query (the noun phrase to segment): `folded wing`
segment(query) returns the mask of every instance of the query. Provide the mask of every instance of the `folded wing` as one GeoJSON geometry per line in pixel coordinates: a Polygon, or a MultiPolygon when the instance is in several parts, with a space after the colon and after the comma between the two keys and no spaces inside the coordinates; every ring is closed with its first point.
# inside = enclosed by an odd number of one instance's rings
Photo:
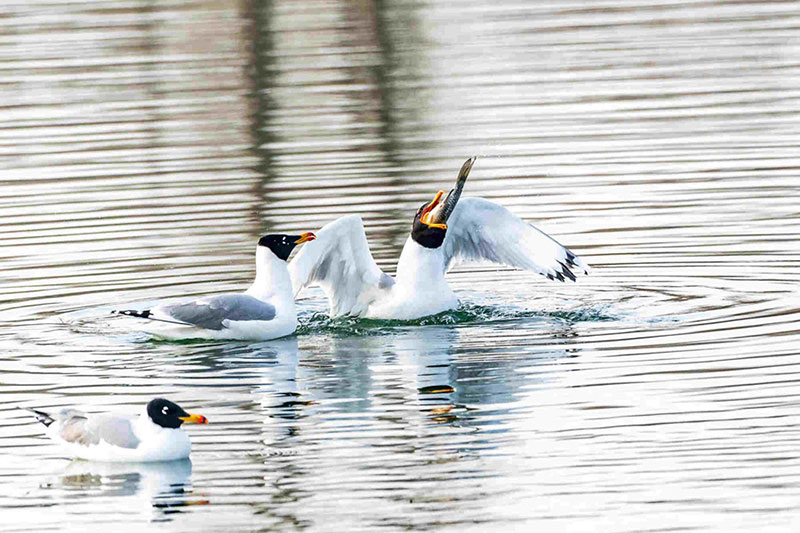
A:
{"type": "Polygon", "coordinates": [[[329,300],[331,317],[363,314],[371,302],[394,284],[394,280],[380,269],[372,258],[361,218],[357,215],[348,215],[331,222],[316,233],[316,240],[306,243],[288,265],[296,297],[304,287],[315,285],[320,286],[329,300]]]}
{"type": "Polygon", "coordinates": [[[153,317],[163,317],[167,320],[213,330],[223,330],[230,322],[241,321],[270,321],[277,315],[275,306],[249,295],[235,293],[233,294],[225,294],[209,297],[186,303],[182,303],[159,306],[153,310],[153,317]]]}
{"type": "Polygon", "coordinates": [[[98,415],[89,415],[74,409],[64,409],[56,416],[58,436],[66,442],[87,446],[98,445],[102,440],[112,445],[127,448],[136,448],[140,442],[133,430],[132,421],[129,417],[118,416],[106,414],[98,415]]]}
{"type": "Polygon", "coordinates": [[[514,215],[506,208],[482,198],[461,198],[447,222],[448,229],[443,245],[448,270],[456,262],[488,261],[537,272],[552,280],[564,281],[568,279],[575,281],[576,277],[573,271],[588,274],[588,267],[578,256],[543,232],[514,215]]]}

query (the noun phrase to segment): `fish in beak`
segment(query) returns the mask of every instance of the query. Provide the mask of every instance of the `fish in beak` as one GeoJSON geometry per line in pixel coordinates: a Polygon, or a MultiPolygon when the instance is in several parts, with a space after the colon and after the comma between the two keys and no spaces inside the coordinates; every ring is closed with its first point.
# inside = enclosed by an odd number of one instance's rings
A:
{"type": "Polygon", "coordinates": [[[470,171],[476,159],[476,155],[465,161],[459,172],[456,183],[454,188],[447,193],[444,191],[439,191],[428,205],[425,206],[420,216],[420,221],[428,226],[443,229],[447,229],[447,221],[455,208],[463,189],[470,171]]]}
{"type": "Polygon", "coordinates": [[[446,194],[444,190],[439,190],[432,201],[424,208],[420,217],[420,221],[430,227],[434,227],[442,229],[446,229],[447,227],[445,222],[439,223],[436,221],[441,219],[441,215],[444,205],[441,201],[442,197],[446,194]]]}

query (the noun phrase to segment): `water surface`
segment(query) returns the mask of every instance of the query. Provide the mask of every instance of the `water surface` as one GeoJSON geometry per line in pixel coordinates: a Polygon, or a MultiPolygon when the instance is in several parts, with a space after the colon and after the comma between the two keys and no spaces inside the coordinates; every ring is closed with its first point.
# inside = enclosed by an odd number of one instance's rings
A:
{"type": "Polygon", "coordinates": [[[115,530],[230,531],[564,530],[568,531],[789,530],[800,521],[799,278],[800,9],[795,2],[608,1],[554,2],[155,1],[62,2],[6,1],[0,9],[0,260],[0,531],[41,531],[111,527],[115,530]],[[578,284],[551,283],[538,276],[479,264],[448,275],[463,304],[459,310],[409,324],[327,319],[319,290],[303,295],[298,335],[266,343],[162,343],[121,327],[107,312],[116,306],[245,288],[252,276],[255,238],[268,231],[311,231],[345,213],[363,216],[373,254],[387,273],[393,269],[417,206],[451,183],[466,156],[479,155],[465,194],[494,199],[571,247],[594,267],[578,284]],[[158,394],[208,416],[210,426],[189,428],[194,445],[191,461],[165,465],[107,465],[67,461],[17,406],[55,409],[67,405],[132,412],[158,394]]]}

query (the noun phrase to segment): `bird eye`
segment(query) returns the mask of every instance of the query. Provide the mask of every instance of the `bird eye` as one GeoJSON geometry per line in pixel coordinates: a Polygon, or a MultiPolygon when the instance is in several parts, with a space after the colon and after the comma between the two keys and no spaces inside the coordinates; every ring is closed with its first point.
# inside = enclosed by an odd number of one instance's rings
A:
{"type": "Polygon", "coordinates": [[[169,409],[167,406],[164,406],[162,409],[162,414],[166,415],[168,413],[169,409]]]}

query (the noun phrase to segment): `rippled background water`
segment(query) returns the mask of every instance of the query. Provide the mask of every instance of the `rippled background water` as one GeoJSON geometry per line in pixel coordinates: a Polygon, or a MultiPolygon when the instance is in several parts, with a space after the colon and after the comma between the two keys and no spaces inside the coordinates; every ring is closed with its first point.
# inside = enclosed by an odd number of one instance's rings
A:
{"type": "Polygon", "coordinates": [[[0,5],[0,349],[0,531],[45,531],[111,527],[115,530],[225,531],[566,530],[570,531],[787,530],[800,523],[800,348],[798,283],[800,212],[800,8],[795,1],[438,1],[7,0],[0,5]],[[116,305],[244,288],[253,274],[254,238],[269,230],[307,231],[349,212],[363,215],[375,259],[391,273],[416,206],[453,180],[461,161],[480,154],[466,193],[495,199],[570,246],[595,267],[592,276],[569,286],[483,264],[450,274],[464,308],[419,326],[328,321],[321,292],[311,290],[300,303],[302,325],[297,336],[266,343],[155,343],[108,318],[116,305]],[[211,418],[211,426],[189,428],[195,445],[191,461],[165,465],[106,465],[67,461],[17,406],[135,409],[155,395],[165,395],[211,418]]]}

